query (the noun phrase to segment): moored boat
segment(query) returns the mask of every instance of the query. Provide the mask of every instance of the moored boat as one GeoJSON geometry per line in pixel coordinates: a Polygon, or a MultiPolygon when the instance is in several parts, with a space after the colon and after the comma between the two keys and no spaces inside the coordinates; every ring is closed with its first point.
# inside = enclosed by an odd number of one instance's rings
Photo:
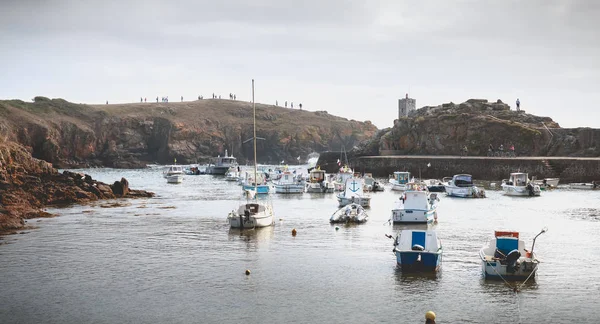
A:
{"type": "Polygon", "coordinates": [[[280,178],[275,184],[275,192],[278,193],[288,194],[293,193],[304,193],[304,184],[296,179],[296,175],[291,172],[286,168],[282,173],[280,178]]]}
{"type": "Polygon", "coordinates": [[[334,185],[332,181],[328,178],[326,172],[318,168],[313,168],[309,173],[309,178],[306,184],[306,192],[311,193],[330,193],[334,192],[334,185]]]}
{"type": "Polygon", "coordinates": [[[547,187],[545,188],[552,187],[550,188],[555,188],[558,186],[559,182],[560,179],[558,178],[543,178],[545,179],[533,180],[533,183],[540,186],[540,188],[547,187]]]}
{"type": "Polygon", "coordinates": [[[225,150],[225,156],[218,156],[215,160],[213,164],[209,164],[206,168],[205,173],[215,175],[225,175],[230,167],[237,167],[236,159],[233,155],[229,156],[227,150],[225,150]]]}
{"type": "Polygon", "coordinates": [[[438,238],[436,232],[432,230],[403,230],[396,237],[394,241],[394,247],[393,251],[396,256],[397,265],[404,271],[427,272],[433,272],[437,271],[441,268],[443,249],[441,242],[438,238]]]}
{"type": "Polygon", "coordinates": [[[598,189],[600,188],[600,184],[594,181],[595,182],[589,183],[569,183],[568,185],[570,189],[587,190],[591,190],[598,189]]]}
{"type": "Polygon", "coordinates": [[[354,174],[353,170],[346,165],[342,166],[344,167],[341,167],[338,173],[334,182],[334,185],[335,191],[344,191],[345,189],[346,180],[351,178],[355,175],[354,174]]]}
{"type": "Polygon", "coordinates": [[[370,207],[370,197],[365,195],[363,190],[363,186],[362,179],[358,178],[350,178],[346,180],[345,186],[345,190],[337,195],[338,202],[340,207],[342,207],[352,203],[358,204],[364,207],[370,207]]]}
{"type": "Polygon", "coordinates": [[[268,198],[259,200],[256,194],[260,188],[257,182],[258,176],[257,166],[256,135],[256,113],[254,97],[254,80],[252,80],[252,95],[253,117],[253,141],[254,151],[254,175],[252,178],[254,179],[253,188],[245,190],[245,201],[240,204],[237,210],[233,210],[227,215],[227,220],[231,228],[238,228],[243,229],[248,228],[265,227],[274,225],[274,213],[271,202],[268,198]]]}
{"type": "Polygon", "coordinates": [[[392,211],[392,219],[393,223],[410,223],[417,224],[430,223],[437,219],[437,203],[439,200],[436,193],[430,193],[425,190],[407,190],[394,204],[392,211]]]}
{"type": "Polygon", "coordinates": [[[225,175],[225,180],[228,181],[239,181],[240,177],[239,166],[235,166],[237,167],[230,167],[225,175]]]}
{"type": "Polygon", "coordinates": [[[371,173],[365,173],[363,178],[364,184],[364,191],[371,192],[385,191],[384,190],[384,186],[379,182],[374,179],[371,173]]]}
{"type": "Polygon", "coordinates": [[[167,179],[167,183],[176,183],[174,184],[181,183],[183,180],[184,174],[182,166],[174,165],[168,167],[164,172],[163,170],[163,177],[167,179]]]}
{"type": "Polygon", "coordinates": [[[472,176],[468,174],[458,174],[453,176],[451,180],[444,184],[446,194],[451,197],[472,198],[485,198],[485,191],[475,186],[472,180],[472,176]]]}
{"type": "Polygon", "coordinates": [[[339,209],[331,216],[330,221],[332,223],[365,223],[368,219],[368,215],[365,210],[361,205],[356,203],[353,203],[339,209]]]}
{"type": "Polygon", "coordinates": [[[407,172],[398,171],[394,172],[393,177],[388,181],[391,183],[392,187],[391,189],[395,191],[406,191],[408,188],[408,184],[412,181],[410,172],[407,172]]]}
{"type": "Polygon", "coordinates": [[[482,264],[482,271],[485,278],[492,279],[515,280],[526,280],[532,277],[537,269],[539,263],[534,252],[535,240],[540,235],[548,230],[544,229],[534,237],[531,250],[527,250],[523,241],[519,239],[519,233],[507,231],[495,231],[495,235],[488,245],[481,248],[479,254],[482,264]]]}
{"type": "Polygon", "coordinates": [[[509,179],[503,179],[501,186],[505,195],[512,196],[540,196],[541,190],[539,186],[531,182],[528,177],[528,173],[511,173],[509,179]]]}

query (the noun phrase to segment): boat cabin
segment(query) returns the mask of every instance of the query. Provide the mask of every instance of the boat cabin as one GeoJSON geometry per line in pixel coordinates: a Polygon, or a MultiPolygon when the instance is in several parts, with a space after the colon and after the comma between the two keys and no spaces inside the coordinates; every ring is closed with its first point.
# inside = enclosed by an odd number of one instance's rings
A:
{"type": "Polygon", "coordinates": [[[410,172],[403,172],[397,171],[395,172],[394,173],[394,179],[396,183],[401,184],[407,184],[410,180],[410,172]]]}
{"type": "Polygon", "coordinates": [[[218,166],[230,166],[237,165],[236,160],[236,158],[232,156],[234,155],[228,156],[227,150],[225,150],[225,155],[222,157],[219,155],[216,159],[215,165],[218,166]]]}
{"type": "Polygon", "coordinates": [[[172,166],[171,166],[167,169],[166,174],[179,174],[183,173],[183,168],[182,166],[178,166],[174,165],[172,166]]]}
{"type": "Polygon", "coordinates": [[[524,243],[519,240],[519,232],[514,232],[496,231],[495,234],[495,249],[494,257],[503,259],[510,254],[514,250],[520,251],[524,251],[524,243]]]}
{"type": "Polygon", "coordinates": [[[239,215],[243,215],[247,216],[254,215],[260,212],[264,212],[265,210],[265,206],[257,203],[246,203],[248,204],[240,205],[238,212],[239,215]]]}
{"type": "Polygon", "coordinates": [[[519,186],[525,186],[529,183],[528,174],[526,173],[511,173],[509,178],[508,185],[519,186]]]}
{"type": "Polygon", "coordinates": [[[404,203],[404,209],[413,210],[428,210],[429,208],[428,204],[429,202],[428,192],[424,191],[406,191],[403,197],[404,199],[403,205],[404,203]]]}
{"type": "Polygon", "coordinates": [[[400,235],[396,238],[397,242],[397,249],[403,251],[411,250],[412,251],[425,251],[436,252],[442,246],[438,246],[438,242],[437,236],[435,231],[415,230],[402,230],[400,235]]]}
{"type": "Polygon", "coordinates": [[[319,183],[324,181],[325,177],[325,172],[324,170],[316,169],[312,169],[314,170],[310,171],[309,180],[312,183],[319,183]]]}
{"type": "Polygon", "coordinates": [[[453,176],[452,181],[456,187],[473,187],[473,185],[472,176],[468,174],[459,174],[453,176]]]}

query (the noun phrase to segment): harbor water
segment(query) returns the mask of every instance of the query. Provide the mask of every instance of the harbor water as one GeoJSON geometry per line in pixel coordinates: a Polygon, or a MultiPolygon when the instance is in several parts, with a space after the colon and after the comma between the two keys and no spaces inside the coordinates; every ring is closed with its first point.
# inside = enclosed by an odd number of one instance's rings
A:
{"type": "Polygon", "coordinates": [[[365,224],[349,226],[329,224],[329,216],[338,209],[335,194],[271,195],[277,221],[274,227],[254,230],[231,230],[226,221],[227,214],[239,205],[242,187],[216,176],[186,176],[182,184],[167,184],[158,167],[140,170],[87,169],[82,171],[101,181],[111,183],[123,177],[128,179],[132,188],[150,190],[157,194],[156,198],[100,201],[84,205],[47,209],[58,217],[30,220],[23,234],[0,237],[0,323],[421,323],[429,309],[437,313],[437,323],[563,323],[600,322],[600,310],[597,306],[600,285],[600,192],[563,189],[542,192],[541,197],[505,197],[500,191],[488,190],[486,199],[453,199],[440,194],[437,224],[433,225],[444,248],[442,270],[438,275],[403,274],[396,266],[392,243],[384,234],[394,234],[406,226],[388,224],[393,203],[401,195],[388,190],[371,194],[370,220],[365,224]],[[536,239],[535,251],[541,261],[536,279],[528,281],[516,294],[505,282],[487,281],[482,278],[478,250],[491,239],[495,230],[518,230],[529,249],[533,238],[545,226],[549,231],[536,239]]]}

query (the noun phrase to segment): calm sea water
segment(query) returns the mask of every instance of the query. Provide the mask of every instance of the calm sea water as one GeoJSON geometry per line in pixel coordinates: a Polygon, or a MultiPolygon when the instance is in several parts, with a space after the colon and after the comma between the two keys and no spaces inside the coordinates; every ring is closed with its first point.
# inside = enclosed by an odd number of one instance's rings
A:
{"type": "Polygon", "coordinates": [[[398,194],[390,191],[372,194],[369,222],[358,226],[342,226],[337,230],[327,222],[337,205],[334,194],[272,195],[277,220],[274,227],[248,231],[230,230],[225,220],[228,212],[238,206],[241,188],[214,176],[187,176],[181,185],[168,185],[157,169],[133,170],[89,169],[83,171],[102,181],[112,182],[126,176],[132,188],[155,191],[158,197],[150,199],[104,201],[81,206],[48,210],[61,216],[54,218],[28,221],[32,228],[22,235],[4,236],[0,240],[0,323],[386,323],[420,323],[429,309],[437,313],[439,323],[567,323],[600,321],[600,310],[597,306],[600,289],[600,193],[556,189],[535,198],[511,198],[490,190],[486,199],[453,199],[442,196],[438,210],[439,222],[435,227],[444,247],[443,270],[439,276],[406,275],[397,270],[391,242],[384,234],[394,234],[403,227],[388,225],[391,207],[398,194]],[[532,239],[546,225],[549,231],[538,238],[535,249],[542,262],[535,282],[531,281],[516,295],[503,282],[490,282],[482,279],[477,251],[499,229],[518,230],[529,247],[532,239]],[[299,234],[291,236],[294,227],[299,234]]]}

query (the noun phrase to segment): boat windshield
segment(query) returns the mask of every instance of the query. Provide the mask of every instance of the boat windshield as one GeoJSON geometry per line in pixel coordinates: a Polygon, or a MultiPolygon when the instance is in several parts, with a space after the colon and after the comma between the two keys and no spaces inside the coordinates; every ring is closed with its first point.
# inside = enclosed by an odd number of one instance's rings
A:
{"type": "Polygon", "coordinates": [[[527,184],[528,182],[528,175],[525,173],[518,173],[514,174],[511,174],[510,181],[513,185],[519,186],[523,186],[527,184]]]}
{"type": "Polygon", "coordinates": [[[458,187],[468,187],[473,186],[472,177],[469,175],[456,175],[454,178],[454,184],[458,187]]]}
{"type": "Polygon", "coordinates": [[[399,173],[395,173],[395,179],[398,183],[403,184],[409,183],[410,173],[406,172],[397,172],[399,173]]]}

